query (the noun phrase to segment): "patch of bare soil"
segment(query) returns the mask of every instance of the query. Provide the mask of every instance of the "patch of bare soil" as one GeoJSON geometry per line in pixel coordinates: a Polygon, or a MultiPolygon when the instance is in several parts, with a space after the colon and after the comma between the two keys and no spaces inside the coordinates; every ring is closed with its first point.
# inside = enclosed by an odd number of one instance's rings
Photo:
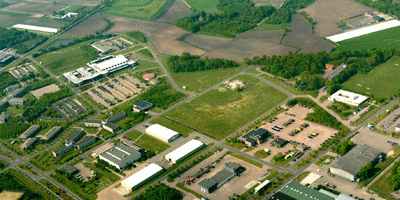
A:
{"type": "Polygon", "coordinates": [[[87,35],[92,35],[96,34],[97,30],[99,32],[103,30],[107,27],[107,23],[106,22],[102,20],[102,17],[99,12],[97,12],[69,30],[63,33],[60,37],[82,36],[87,35]]]}
{"type": "Polygon", "coordinates": [[[185,4],[183,0],[172,0],[166,9],[157,17],[155,21],[163,22],[167,23],[174,24],[177,20],[187,16],[193,13],[189,7],[185,4]]]}

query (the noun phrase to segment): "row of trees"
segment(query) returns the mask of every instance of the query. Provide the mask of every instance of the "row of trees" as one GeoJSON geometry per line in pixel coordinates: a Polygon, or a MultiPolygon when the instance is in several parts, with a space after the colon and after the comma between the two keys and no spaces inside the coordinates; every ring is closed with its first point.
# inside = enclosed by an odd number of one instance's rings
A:
{"type": "Polygon", "coordinates": [[[179,200],[183,199],[183,196],[181,192],[164,184],[165,183],[161,183],[156,185],[148,187],[144,192],[137,196],[132,199],[134,200],[179,200]]]}
{"type": "Polygon", "coordinates": [[[346,139],[339,143],[331,149],[336,153],[343,156],[344,155],[348,152],[357,145],[348,139],[346,139]]]}
{"type": "Polygon", "coordinates": [[[15,177],[9,172],[4,173],[0,174],[0,192],[5,191],[3,190],[13,191],[17,191],[24,192],[24,194],[18,199],[21,200],[39,200],[44,198],[38,194],[33,192],[26,187],[18,181],[16,177],[15,177]]]}
{"type": "Polygon", "coordinates": [[[17,49],[18,53],[25,53],[32,49],[33,48],[39,45],[48,39],[48,37],[30,32],[26,31],[27,30],[22,31],[12,28],[8,29],[0,27],[0,49],[9,48],[13,48],[17,49]],[[34,42],[28,42],[32,40],[36,41],[34,42]]]}
{"type": "Polygon", "coordinates": [[[281,24],[288,23],[292,20],[291,19],[292,14],[295,14],[298,9],[302,9],[315,2],[315,0],[288,0],[265,21],[265,23],[270,24],[281,24]]]}
{"type": "Polygon", "coordinates": [[[400,5],[398,1],[396,0],[382,0],[378,1],[364,0],[357,0],[364,4],[375,8],[381,12],[386,13],[393,15],[394,15],[398,18],[400,18],[400,5]]]}
{"type": "Polygon", "coordinates": [[[272,14],[275,10],[275,8],[271,6],[263,6],[255,7],[253,2],[250,0],[219,0],[217,7],[223,13],[219,14],[213,14],[207,13],[203,11],[195,13],[187,17],[181,19],[177,21],[176,25],[193,33],[200,31],[229,37],[233,37],[256,26],[256,24],[260,22],[264,19],[272,14]]]}
{"type": "Polygon", "coordinates": [[[393,192],[394,191],[395,191],[399,189],[400,187],[400,161],[398,162],[396,162],[393,167],[391,174],[388,179],[389,179],[389,180],[392,185],[393,192]]]}
{"type": "Polygon", "coordinates": [[[167,64],[172,71],[176,73],[179,72],[186,72],[201,71],[213,69],[224,68],[230,68],[237,67],[240,65],[234,61],[225,59],[217,58],[211,58],[211,59],[207,57],[205,59],[201,59],[200,56],[195,55],[191,55],[190,53],[185,52],[180,56],[170,56],[167,61],[167,64]]]}

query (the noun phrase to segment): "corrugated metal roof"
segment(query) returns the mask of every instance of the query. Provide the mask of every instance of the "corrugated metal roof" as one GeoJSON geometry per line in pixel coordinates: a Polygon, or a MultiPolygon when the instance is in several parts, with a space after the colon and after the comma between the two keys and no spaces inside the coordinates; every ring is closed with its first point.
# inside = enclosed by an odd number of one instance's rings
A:
{"type": "Polygon", "coordinates": [[[138,185],[146,181],[151,177],[156,174],[164,170],[163,169],[163,168],[156,164],[152,163],[151,164],[137,172],[120,183],[125,184],[131,188],[133,188],[138,185]]]}
{"type": "Polygon", "coordinates": [[[177,135],[179,135],[179,133],[163,126],[158,124],[156,124],[149,126],[146,130],[146,132],[150,132],[159,136],[160,137],[164,138],[164,139],[168,140],[172,138],[177,135]]]}
{"type": "Polygon", "coordinates": [[[111,67],[115,65],[119,65],[123,63],[128,62],[128,59],[122,55],[119,55],[114,58],[107,60],[96,65],[100,70],[106,70],[106,68],[111,67]]]}
{"type": "Polygon", "coordinates": [[[321,193],[315,190],[302,185],[296,182],[294,182],[292,181],[281,189],[280,192],[281,192],[298,200],[335,200],[335,199],[331,197],[321,193]]]}
{"type": "Polygon", "coordinates": [[[192,153],[195,149],[199,148],[199,147],[204,145],[205,144],[199,141],[194,139],[190,141],[181,146],[168,154],[165,156],[171,159],[176,161],[180,159],[188,154],[192,153]]]}

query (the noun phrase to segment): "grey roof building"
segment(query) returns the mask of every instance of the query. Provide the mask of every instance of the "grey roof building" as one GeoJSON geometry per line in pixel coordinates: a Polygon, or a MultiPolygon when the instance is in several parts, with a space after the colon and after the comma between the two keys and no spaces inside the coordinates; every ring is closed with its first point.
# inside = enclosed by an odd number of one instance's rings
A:
{"type": "Polygon", "coordinates": [[[152,107],[153,109],[153,104],[150,103],[146,101],[142,100],[140,101],[135,103],[133,109],[136,112],[140,112],[144,111],[143,112],[151,109],[152,107]]]}
{"type": "Polygon", "coordinates": [[[224,165],[224,169],[225,169],[234,173],[240,173],[242,169],[242,167],[241,166],[237,164],[232,162],[229,162],[224,165]]]}
{"type": "Polygon", "coordinates": [[[13,55],[7,54],[0,52],[0,62],[1,64],[9,62],[14,56],[13,55]]]}
{"type": "Polygon", "coordinates": [[[70,144],[79,140],[85,133],[83,130],[79,129],[75,129],[73,133],[67,137],[66,142],[66,144],[70,144]]]}
{"type": "Polygon", "coordinates": [[[0,123],[4,123],[7,122],[10,117],[10,115],[4,114],[4,113],[0,115],[0,123]]]}
{"type": "Polygon", "coordinates": [[[69,146],[64,145],[56,149],[52,152],[53,154],[53,156],[57,157],[61,155],[65,154],[73,150],[74,148],[74,146],[73,145],[69,145],[69,146]]]}
{"type": "Polygon", "coordinates": [[[92,127],[101,127],[102,123],[101,124],[101,120],[86,120],[84,123],[85,126],[92,127]]]}
{"type": "Polygon", "coordinates": [[[37,141],[37,138],[30,138],[26,140],[20,147],[21,150],[24,150],[28,148],[37,141]]]}
{"type": "Polygon", "coordinates": [[[372,16],[372,19],[376,22],[380,22],[385,20],[385,19],[376,15],[372,16]]]}
{"type": "Polygon", "coordinates": [[[122,119],[123,119],[127,116],[126,112],[122,111],[118,113],[109,117],[108,116],[108,121],[112,123],[115,123],[121,120],[122,119]]]}
{"type": "Polygon", "coordinates": [[[374,163],[378,161],[378,156],[382,155],[382,152],[370,146],[363,144],[359,144],[351,150],[335,163],[330,167],[331,173],[342,177],[347,179],[351,181],[355,181],[357,177],[359,170],[363,167],[369,162],[374,163]]]}
{"type": "Polygon", "coordinates": [[[71,175],[76,173],[80,171],[79,170],[73,166],[69,165],[67,165],[63,168],[68,174],[72,174],[71,175]]]}
{"type": "Polygon", "coordinates": [[[80,150],[85,148],[90,145],[96,142],[97,137],[93,136],[88,136],[84,138],[76,143],[76,148],[80,150]]]}
{"type": "Polygon", "coordinates": [[[211,193],[217,189],[217,187],[218,183],[212,181],[212,180],[205,178],[207,179],[205,179],[198,184],[198,186],[199,190],[200,190],[209,194],[210,193],[211,193]]]}
{"type": "Polygon", "coordinates": [[[224,165],[224,169],[219,172],[212,177],[211,178],[207,178],[202,181],[198,185],[199,190],[204,191],[202,192],[210,193],[218,188],[219,188],[224,184],[229,181],[233,178],[241,171],[242,167],[238,164],[229,162],[224,165]]]}
{"type": "Polygon", "coordinates": [[[39,125],[33,125],[21,135],[20,134],[19,138],[25,140],[31,137],[35,134],[39,132],[41,128],[41,126],[39,125]]]}
{"type": "Polygon", "coordinates": [[[44,140],[49,140],[53,138],[54,136],[62,131],[62,127],[60,126],[55,126],[45,134],[42,138],[44,140]]]}
{"type": "Polygon", "coordinates": [[[14,91],[19,88],[20,88],[20,85],[18,84],[14,84],[16,85],[12,85],[7,87],[2,91],[5,93],[9,93],[14,91]]]}
{"type": "Polygon", "coordinates": [[[249,131],[249,132],[241,137],[244,139],[245,139],[245,143],[249,146],[254,146],[258,145],[262,143],[269,137],[270,133],[266,130],[262,128],[260,128],[258,129],[249,131]]]}
{"type": "Polygon", "coordinates": [[[113,133],[121,129],[120,128],[120,127],[114,124],[114,123],[108,122],[110,123],[104,124],[103,123],[102,128],[106,129],[108,131],[113,133]]]}
{"type": "Polygon", "coordinates": [[[107,150],[99,155],[99,159],[103,160],[114,166],[120,170],[124,168],[128,165],[140,159],[141,157],[141,153],[133,148],[122,143],[120,143],[107,150]]]}
{"type": "Polygon", "coordinates": [[[20,97],[24,95],[25,93],[25,92],[22,88],[18,88],[20,89],[17,89],[9,94],[10,97],[20,97]]]}
{"type": "Polygon", "coordinates": [[[22,105],[29,99],[25,98],[12,98],[7,102],[11,105],[22,105]]]}
{"type": "Polygon", "coordinates": [[[326,79],[331,81],[334,77],[341,73],[342,71],[346,69],[347,65],[346,64],[342,64],[340,65],[333,70],[333,71],[326,79]]]}

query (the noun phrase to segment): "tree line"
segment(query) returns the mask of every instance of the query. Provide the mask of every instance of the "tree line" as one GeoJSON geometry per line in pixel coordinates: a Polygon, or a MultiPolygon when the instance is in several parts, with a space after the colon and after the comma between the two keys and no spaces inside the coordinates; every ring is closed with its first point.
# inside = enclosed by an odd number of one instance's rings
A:
{"type": "Polygon", "coordinates": [[[181,192],[164,184],[165,183],[161,183],[153,186],[150,186],[143,192],[139,195],[133,198],[133,200],[179,200],[183,199],[183,196],[181,192]]]}
{"type": "Polygon", "coordinates": [[[192,55],[189,53],[185,52],[180,56],[170,56],[167,61],[167,65],[172,71],[176,73],[181,72],[186,72],[201,71],[213,69],[224,68],[230,68],[237,67],[240,65],[234,61],[225,59],[217,58],[211,58],[211,59],[207,57],[203,59],[199,58],[201,57],[196,55],[192,55]]]}
{"type": "Polygon", "coordinates": [[[293,14],[295,14],[298,9],[302,9],[315,2],[315,0],[288,0],[265,21],[265,23],[270,24],[280,24],[289,23],[291,20],[293,14]]]}
{"type": "Polygon", "coordinates": [[[2,27],[0,27],[0,49],[9,48],[13,48],[17,49],[17,52],[21,54],[21,53],[25,53],[46,41],[48,37],[30,32],[26,30],[22,31],[12,28],[7,29],[2,27]],[[27,42],[32,40],[36,41],[32,43],[31,42],[27,42]]]}
{"type": "Polygon", "coordinates": [[[176,23],[176,25],[193,33],[201,31],[213,34],[220,35],[228,37],[233,37],[240,33],[244,32],[255,27],[257,23],[261,22],[264,19],[269,16],[275,11],[274,7],[268,5],[264,6],[255,7],[253,2],[250,0],[219,0],[217,7],[223,13],[217,14],[207,13],[203,11],[197,12],[179,20],[176,23]]]}
{"type": "Polygon", "coordinates": [[[388,13],[389,14],[394,15],[398,18],[400,18],[400,5],[397,0],[381,0],[377,1],[365,0],[357,0],[360,2],[368,6],[374,7],[375,8],[379,11],[384,13],[388,13]]]}

